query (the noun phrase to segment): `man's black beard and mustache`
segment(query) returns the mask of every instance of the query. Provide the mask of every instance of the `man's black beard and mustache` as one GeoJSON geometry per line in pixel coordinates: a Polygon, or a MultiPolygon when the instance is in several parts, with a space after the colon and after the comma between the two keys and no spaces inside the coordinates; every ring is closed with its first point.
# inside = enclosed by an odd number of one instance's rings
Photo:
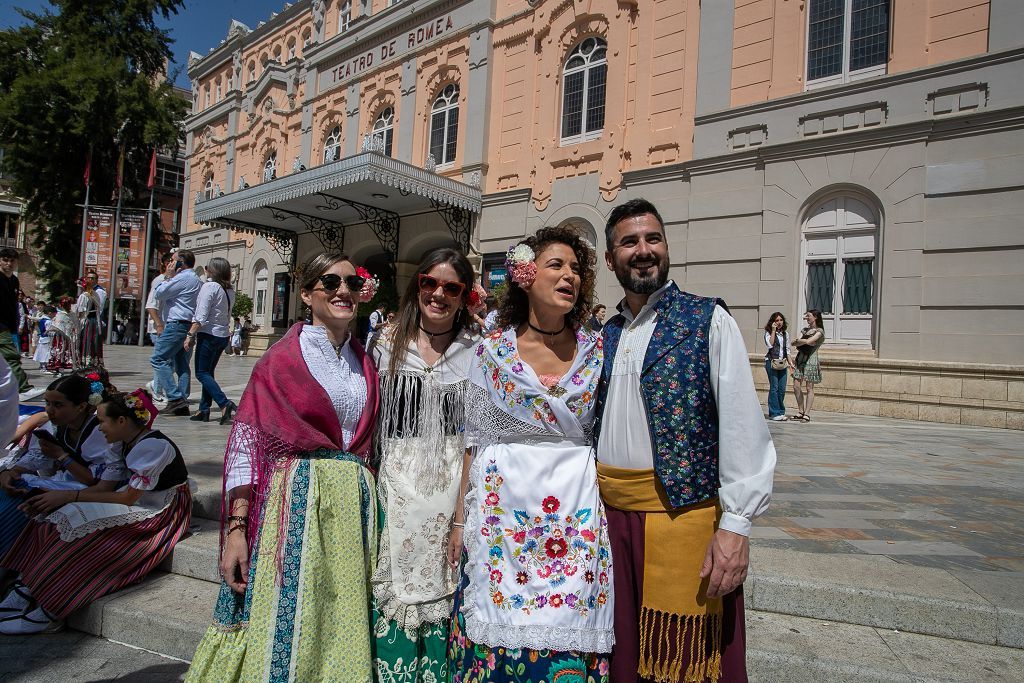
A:
{"type": "Polygon", "coordinates": [[[623,288],[628,291],[637,294],[651,294],[663,287],[668,279],[669,264],[667,259],[659,261],[652,259],[632,259],[625,268],[615,270],[617,278],[623,288]],[[646,276],[633,276],[630,269],[639,265],[649,265],[655,266],[654,272],[646,276]]]}

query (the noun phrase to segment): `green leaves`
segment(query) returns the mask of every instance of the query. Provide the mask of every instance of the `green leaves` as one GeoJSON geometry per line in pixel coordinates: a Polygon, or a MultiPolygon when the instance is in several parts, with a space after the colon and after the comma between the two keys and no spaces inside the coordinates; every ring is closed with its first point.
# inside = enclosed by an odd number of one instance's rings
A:
{"type": "Polygon", "coordinates": [[[189,103],[187,93],[175,92],[162,72],[171,56],[172,38],[156,26],[155,16],[168,16],[184,5],[181,0],[50,0],[56,12],[23,13],[30,21],[24,27],[0,31],[0,146],[5,147],[5,176],[12,179],[12,191],[24,200],[27,221],[46,228],[37,231],[36,245],[40,250],[40,274],[48,283],[50,297],[73,293],[79,258],[82,202],[85,194],[83,174],[87,158],[92,155],[90,204],[113,204],[117,159],[121,142],[126,146],[124,206],[145,205],[136,199],[145,186],[152,147],[176,152],[182,123],[189,103]]]}

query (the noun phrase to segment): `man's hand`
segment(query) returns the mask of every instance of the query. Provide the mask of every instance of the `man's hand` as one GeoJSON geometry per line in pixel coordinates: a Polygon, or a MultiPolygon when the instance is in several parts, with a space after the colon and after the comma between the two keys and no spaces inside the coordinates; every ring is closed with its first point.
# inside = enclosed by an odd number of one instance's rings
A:
{"type": "Polygon", "coordinates": [[[178,259],[171,259],[168,263],[165,269],[164,274],[166,279],[170,279],[174,277],[178,272],[177,267],[178,259]]]}
{"type": "Polygon", "coordinates": [[[186,336],[183,342],[183,347],[186,352],[188,352],[191,346],[192,342],[192,337],[188,336],[186,336]]]}
{"type": "Polygon", "coordinates": [[[701,578],[710,578],[707,590],[707,598],[717,598],[733,591],[743,583],[746,577],[749,563],[749,542],[748,537],[719,528],[715,533],[707,549],[700,574],[701,578]]]}

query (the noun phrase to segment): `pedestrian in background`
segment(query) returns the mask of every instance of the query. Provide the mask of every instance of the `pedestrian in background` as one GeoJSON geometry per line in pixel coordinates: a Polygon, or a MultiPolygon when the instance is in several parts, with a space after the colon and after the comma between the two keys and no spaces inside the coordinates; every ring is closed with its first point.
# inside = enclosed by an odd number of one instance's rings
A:
{"type": "Polygon", "coordinates": [[[593,332],[600,332],[603,327],[606,314],[606,305],[597,302],[592,309],[592,315],[588,324],[593,332]]]}
{"type": "Polygon", "coordinates": [[[765,369],[769,380],[768,403],[768,417],[774,421],[786,421],[785,399],[788,371],[791,366],[788,353],[789,345],[788,325],[782,312],[773,312],[764,328],[764,340],[767,350],[765,357],[765,369]]]}
{"type": "Polygon", "coordinates": [[[14,272],[18,263],[19,254],[14,248],[2,248],[0,252],[0,354],[6,360],[18,383],[20,393],[24,393],[32,388],[22,367],[20,350],[14,338],[19,329],[19,303],[20,283],[14,272]]]}
{"type": "Polygon", "coordinates": [[[150,361],[156,375],[156,385],[166,393],[167,404],[162,412],[178,416],[190,415],[188,404],[191,377],[189,365],[192,354],[185,347],[185,339],[192,325],[198,296],[202,284],[193,269],[195,265],[195,254],[189,250],[181,250],[167,265],[164,272],[165,280],[154,288],[154,297],[160,308],[160,318],[165,322],[156,342],[150,361]]]}
{"type": "MultiPolygon", "coordinates": [[[[166,280],[164,272],[175,255],[173,251],[161,256],[161,271],[151,283],[145,309],[147,316],[147,331],[151,344],[155,346],[158,337],[164,326],[164,321],[160,313],[160,306],[155,296],[155,289],[166,280]]],[[[154,368],[153,379],[145,385],[157,403],[166,403],[166,395],[163,388],[159,384],[157,372],[154,368]]]]}
{"type": "Polygon", "coordinates": [[[231,282],[231,265],[225,258],[213,257],[206,266],[207,280],[199,291],[193,321],[184,341],[184,348],[187,353],[194,342],[196,378],[203,387],[198,410],[190,420],[208,422],[211,404],[216,403],[222,412],[220,425],[229,424],[236,407],[235,403],[227,398],[217,382],[214,375],[217,364],[229,341],[228,324],[235,297],[231,282]]]}
{"type": "Polygon", "coordinates": [[[231,333],[229,349],[227,351],[227,355],[241,356],[242,336],[242,327],[240,318],[236,316],[233,319],[233,327],[231,333]]]}
{"type": "Polygon", "coordinates": [[[50,332],[49,328],[53,318],[56,314],[56,309],[51,306],[46,306],[42,311],[36,322],[37,332],[37,340],[33,354],[33,360],[38,363],[40,370],[45,370],[50,360],[51,345],[50,332]]]}
{"type": "Polygon", "coordinates": [[[51,341],[49,360],[46,367],[47,371],[57,375],[64,371],[71,371],[81,367],[79,349],[80,324],[76,314],[72,310],[72,299],[68,296],[60,297],[58,310],[48,328],[51,341]]]}
{"type": "Polygon", "coordinates": [[[810,413],[814,397],[814,386],[822,381],[818,351],[825,338],[821,311],[813,308],[804,314],[805,327],[801,330],[801,337],[792,342],[797,350],[793,373],[795,395],[799,412],[797,418],[803,422],[810,422],[810,413]]]}
{"type": "Polygon", "coordinates": [[[103,367],[103,344],[99,319],[102,309],[99,295],[95,291],[91,278],[81,278],[78,283],[82,291],[77,300],[75,308],[81,323],[80,346],[79,352],[81,361],[85,366],[94,367],[103,367]]]}

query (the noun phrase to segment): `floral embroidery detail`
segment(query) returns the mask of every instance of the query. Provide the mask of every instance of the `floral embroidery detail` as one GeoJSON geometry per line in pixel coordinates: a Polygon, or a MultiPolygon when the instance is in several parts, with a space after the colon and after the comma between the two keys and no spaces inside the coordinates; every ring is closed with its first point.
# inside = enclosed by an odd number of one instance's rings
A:
{"type": "Polygon", "coordinates": [[[485,468],[485,494],[481,508],[484,519],[480,532],[489,547],[487,570],[491,602],[502,609],[521,610],[528,614],[537,609],[571,609],[584,616],[594,609],[607,603],[610,586],[609,568],[611,559],[604,533],[606,524],[603,515],[595,515],[593,509],[585,508],[560,514],[561,502],[557,497],[549,495],[542,498],[536,510],[512,510],[514,525],[505,526],[501,517],[507,513],[500,505],[500,489],[504,481],[493,458],[485,468]],[[552,590],[546,591],[537,588],[507,595],[499,588],[504,575],[503,569],[514,571],[516,584],[523,586],[540,583],[552,590]],[[582,570],[586,584],[594,584],[595,577],[592,565],[599,569],[596,590],[584,588],[569,593],[558,589],[582,570]],[[511,557],[506,557],[505,544],[511,545],[511,557]]]}

